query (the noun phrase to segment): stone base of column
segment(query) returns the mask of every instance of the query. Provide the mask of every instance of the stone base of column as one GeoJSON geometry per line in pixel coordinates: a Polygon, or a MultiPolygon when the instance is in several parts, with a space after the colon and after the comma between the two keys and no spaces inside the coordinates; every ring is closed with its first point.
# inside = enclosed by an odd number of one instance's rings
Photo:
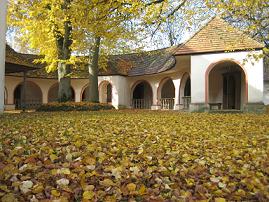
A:
{"type": "Polygon", "coordinates": [[[4,109],[7,111],[11,111],[15,110],[15,105],[13,104],[8,104],[4,106],[4,109]]]}
{"type": "Polygon", "coordinates": [[[189,109],[190,112],[208,112],[209,110],[209,108],[207,104],[203,103],[191,103],[189,109]]]}
{"type": "Polygon", "coordinates": [[[161,106],[157,105],[152,105],[151,108],[151,110],[160,110],[161,108],[161,106]]]}
{"type": "Polygon", "coordinates": [[[244,112],[249,113],[265,113],[266,111],[266,105],[265,107],[264,103],[260,102],[262,103],[248,103],[244,105],[243,110],[244,112]]]}
{"type": "Polygon", "coordinates": [[[183,110],[184,106],[180,104],[177,104],[174,106],[174,110],[183,110]]]}

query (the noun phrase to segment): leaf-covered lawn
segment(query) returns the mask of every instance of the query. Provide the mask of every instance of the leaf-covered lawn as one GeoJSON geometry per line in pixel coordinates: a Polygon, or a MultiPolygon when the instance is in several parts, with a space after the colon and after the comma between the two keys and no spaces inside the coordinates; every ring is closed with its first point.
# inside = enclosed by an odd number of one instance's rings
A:
{"type": "Polygon", "coordinates": [[[13,114],[0,117],[0,196],[4,202],[15,198],[19,201],[52,201],[57,198],[63,201],[194,201],[215,201],[219,202],[228,201],[269,201],[269,115],[253,115],[183,114],[172,112],[148,112],[117,111],[113,112],[99,112],[45,113],[13,114]]]}

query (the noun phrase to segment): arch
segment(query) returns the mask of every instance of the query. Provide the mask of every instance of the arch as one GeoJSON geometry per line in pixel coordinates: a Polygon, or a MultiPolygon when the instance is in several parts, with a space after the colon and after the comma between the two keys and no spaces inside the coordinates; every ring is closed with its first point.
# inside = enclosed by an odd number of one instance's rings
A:
{"type": "Polygon", "coordinates": [[[164,84],[167,80],[172,79],[170,77],[166,77],[162,79],[159,83],[157,89],[157,96],[158,102],[161,98],[161,94],[162,88],[164,84]]]}
{"type": "MultiPolygon", "coordinates": [[[[248,102],[248,77],[247,73],[245,69],[241,63],[233,59],[223,59],[210,64],[206,71],[205,76],[205,103],[208,104],[212,101],[211,95],[213,92],[209,89],[214,85],[210,86],[210,79],[213,84],[214,77],[216,81],[216,76],[211,78],[210,75],[213,74],[217,75],[217,73],[219,78],[218,85],[218,89],[222,88],[222,92],[216,91],[216,89],[215,88],[215,93],[222,93],[221,97],[223,98],[223,101],[226,96],[227,86],[225,85],[231,82],[230,88],[234,88],[232,91],[236,100],[235,103],[236,107],[234,108],[238,109],[242,108],[242,104],[244,104],[248,102]],[[219,73],[216,72],[219,71],[219,73]],[[222,83],[219,82],[222,81],[222,83]],[[235,73],[238,72],[237,74],[235,73]]],[[[226,103],[222,102],[223,108],[225,108],[224,104],[226,103]]]]}
{"type": "Polygon", "coordinates": [[[153,101],[153,92],[152,87],[148,81],[144,80],[140,80],[136,82],[135,82],[131,88],[131,100],[132,106],[133,108],[144,109],[150,109],[152,105],[153,101]]]}
{"type": "Polygon", "coordinates": [[[42,104],[43,96],[41,88],[34,82],[32,81],[25,81],[26,90],[25,93],[25,99],[23,102],[23,93],[22,95],[23,89],[23,82],[19,83],[14,90],[13,95],[14,93],[14,102],[16,109],[20,109],[22,108],[22,104],[24,104],[26,108],[35,108],[40,105],[42,104]]]}
{"type": "Polygon", "coordinates": [[[80,95],[80,99],[82,102],[87,101],[88,91],[89,91],[88,87],[89,89],[89,83],[88,83],[85,85],[84,86],[81,91],[80,95]]]}
{"type": "MultiPolygon", "coordinates": [[[[57,83],[59,82],[55,83],[49,88],[48,95],[48,100],[49,104],[51,102],[56,102],[58,101],[58,97],[59,83],[57,83]]],[[[73,87],[71,86],[72,101],[75,101],[75,92],[73,87]]]]}
{"type": "Polygon", "coordinates": [[[106,80],[104,81],[103,81],[99,84],[98,88],[99,92],[99,99],[100,103],[112,103],[113,95],[112,96],[113,87],[112,83],[106,80]]]}
{"type": "Polygon", "coordinates": [[[172,109],[174,108],[175,100],[175,87],[173,81],[170,77],[165,77],[167,78],[162,79],[158,87],[158,99],[160,102],[161,108],[164,109],[172,109]]]}
{"type": "Polygon", "coordinates": [[[191,86],[190,74],[187,72],[185,72],[182,77],[181,79],[179,91],[180,91],[179,94],[180,95],[179,98],[179,103],[182,104],[183,102],[183,97],[187,96],[191,96],[191,88],[190,84],[191,86]],[[185,92],[188,91],[190,92],[185,92]]]}
{"type": "Polygon", "coordinates": [[[6,87],[4,87],[4,105],[8,104],[8,92],[6,87]]]}

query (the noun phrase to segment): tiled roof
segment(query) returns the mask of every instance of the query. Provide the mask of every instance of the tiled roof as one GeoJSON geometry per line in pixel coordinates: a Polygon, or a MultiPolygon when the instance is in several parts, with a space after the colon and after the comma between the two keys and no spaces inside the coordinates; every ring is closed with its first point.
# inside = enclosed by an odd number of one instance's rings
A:
{"type": "Polygon", "coordinates": [[[192,54],[201,53],[216,52],[233,51],[238,50],[261,49],[265,46],[264,45],[253,39],[232,26],[228,23],[219,17],[215,17],[211,20],[203,27],[192,37],[178,48],[175,54],[178,55],[192,54]]]}
{"type": "MultiPolygon", "coordinates": [[[[132,76],[136,76],[154,74],[166,71],[172,68],[175,64],[175,58],[173,55],[176,47],[171,47],[169,48],[146,52],[128,54],[120,55],[113,55],[108,58],[108,62],[107,67],[99,70],[99,75],[102,76],[113,75],[132,76]]],[[[29,77],[46,78],[57,78],[57,72],[53,72],[49,73],[46,72],[45,68],[41,68],[30,72],[27,74],[29,77]]],[[[73,78],[88,78],[88,70],[86,66],[84,67],[79,67],[73,70],[71,76],[73,78]]]]}
{"type": "Polygon", "coordinates": [[[130,69],[129,67],[128,76],[134,76],[147,75],[159,73],[166,71],[174,67],[176,60],[174,56],[173,55],[176,47],[170,47],[172,48],[163,49],[149,52],[145,52],[140,54],[134,54],[126,58],[125,61],[132,61],[128,63],[132,65],[130,69]]]}
{"type": "Polygon", "coordinates": [[[38,59],[38,56],[29,54],[23,54],[19,53],[14,50],[8,45],[6,45],[6,63],[9,63],[23,66],[27,67],[31,67],[38,68],[38,65],[37,65],[32,62],[36,59],[38,59]]]}

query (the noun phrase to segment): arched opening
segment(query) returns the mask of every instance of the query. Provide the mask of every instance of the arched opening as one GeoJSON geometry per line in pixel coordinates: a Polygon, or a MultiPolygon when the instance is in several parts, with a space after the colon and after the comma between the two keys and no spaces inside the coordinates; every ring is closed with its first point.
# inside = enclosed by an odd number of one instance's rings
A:
{"type": "Polygon", "coordinates": [[[14,93],[14,100],[15,108],[18,109],[26,108],[27,109],[34,109],[41,105],[42,103],[42,92],[39,86],[33,82],[27,81],[25,83],[25,93],[23,96],[23,83],[21,83],[15,88],[14,93]]]}
{"type": "Polygon", "coordinates": [[[149,83],[145,81],[138,82],[140,83],[135,84],[132,93],[132,107],[136,109],[150,109],[152,105],[153,101],[153,94],[152,89],[149,83]]]}
{"type": "Polygon", "coordinates": [[[184,97],[189,96],[191,96],[191,86],[190,77],[189,77],[186,82],[184,90],[184,97]]]}
{"type": "Polygon", "coordinates": [[[162,85],[161,86],[161,100],[160,98],[161,104],[161,108],[164,109],[174,109],[175,97],[175,87],[173,82],[172,79],[169,78],[164,80],[162,85]]]}
{"type": "Polygon", "coordinates": [[[7,105],[8,103],[8,95],[6,87],[4,89],[4,105],[7,105]]]}
{"type": "Polygon", "coordinates": [[[180,104],[183,104],[183,108],[185,109],[189,109],[189,106],[191,102],[191,82],[190,75],[187,73],[185,73],[182,78],[181,80],[180,89],[180,104]]]}
{"type": "Polygon", "coordinates": [[[89,87],[87,84],[86,88],[85,86],[81,96],[81,100],[84,102],[86,102],[88,100],[89,94],[89,87]]]}
{"type": "Polygon", "coordinates": [[[206,86],[208,88],[206,98],[211,110],[212,109],[236,110],[241,110],[247,99],[247,80],[246,75],[244,71],[241,66],[236,63],[232,61],[224,61],[216,64],[209,69],[207,79],[206,81],[208,82],[206,86]]]}
{"type": "MultiPolygon", "coordinates": [[[[48,100],[49,104],[51,102],[57,102],[58,100],[58,96],[59,84],[58,83],[54,84],[49,90],[48,95],[48,100]]],[[[71,86],[71,99],[72,97],[71,101],[75,101],[75,92],[73,88],[71,86]]]]}
{"type": "Polygon", "coordinates": [[[107,81],[102,82],[99,86],[99,99],[100,103],[112,103],[112,84],[107,81]]]}

